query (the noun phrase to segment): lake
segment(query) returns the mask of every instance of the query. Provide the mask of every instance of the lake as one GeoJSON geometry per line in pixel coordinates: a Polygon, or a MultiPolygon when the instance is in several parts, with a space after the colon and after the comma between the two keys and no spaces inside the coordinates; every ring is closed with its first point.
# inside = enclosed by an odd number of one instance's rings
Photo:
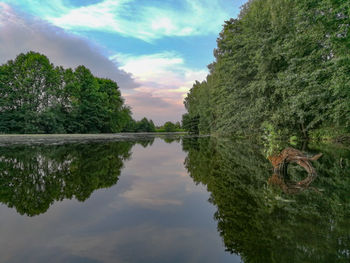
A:
{"type": "MultiPolygon", "coordinates": [[[[267,158],[267,146],[249,141],[207,137],[176,135],[126,135],[93,137],[17,136],[0,138],[0,262],[217,262],[350,262],[350,149],[341,146],[326,144],[294,145],[308,154],[324,153],[320,159],[312,163],[318,175],[309,187],[289,195],[280,186],[269,184],[272,173],[272,166],[267,158]]],[[[291,180],[299,181],[308,174],[298,165],[291,165],[288,170],[291,180]]]]}

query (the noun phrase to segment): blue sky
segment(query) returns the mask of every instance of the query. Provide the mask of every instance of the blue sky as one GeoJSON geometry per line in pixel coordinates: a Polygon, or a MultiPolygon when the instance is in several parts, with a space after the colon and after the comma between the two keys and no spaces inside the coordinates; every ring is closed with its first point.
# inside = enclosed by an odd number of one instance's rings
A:
{"type": "Polygon", "coordinates": [[[183,99],[195,80],[203,81],[207,73],[207,65],[213,61],[213,50],[216,46],[216,39],[225,20],[238,15],[241,6],[246,0],[87,0],[52,0],[48,1],[30,0],[0,0],[0,29],[3,35],[0,39],[0,45],[13,52],[0,53],[0,63],[5,63],[11,53],[33,50],[45,53],[56,64],[72,67],[84,63],[95,74],[102,77],[108,77],[117,81],[127,104],[131,106],[136,120],[144,116],[154,120],[158,125],[168,120],[175,121],[181,120],[181,116],[185,111],[182,103],[183,99]],[[19,31],[26,32],[19,36],[19,31]]]}

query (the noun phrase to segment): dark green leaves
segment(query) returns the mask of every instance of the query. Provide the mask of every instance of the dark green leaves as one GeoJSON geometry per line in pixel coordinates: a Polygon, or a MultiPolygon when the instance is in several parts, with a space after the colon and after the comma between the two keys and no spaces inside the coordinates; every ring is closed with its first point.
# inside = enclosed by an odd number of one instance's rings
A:
{"type": "Polygon", "coordinates": [[[113,80],[97,78],[85,66],[80,66],[73,70],[60,67],[54,67],[45,56],[34,52],[30,52],[26,54],[19,54],[16,59],[5,64],[0,67],[0,133],[109,133],[122,131],[131,120],[131,111],[125,106],[117,84],[113,80]]]}
{"type": "Polygon", "coordinates": [[[270,123],[277,132],[307,137],[310,131],[326,127],[348,127],[350,122],[350,96],[349,89],[350,49],[349,1],[317,0],[313,1],[305,0],[300,1],[284,0],[251,0],[243,7],[238,19],[227,20],[217,40],[217,47],[214,51],[216,61],[209,66],[210,73],[205,81],[195,83],[185,99],[184,103],[188,113],[184,118],[184,123],[194,123],[187,128],[200,133],[243,134],[263,133],[263,124],[270,123]]]}

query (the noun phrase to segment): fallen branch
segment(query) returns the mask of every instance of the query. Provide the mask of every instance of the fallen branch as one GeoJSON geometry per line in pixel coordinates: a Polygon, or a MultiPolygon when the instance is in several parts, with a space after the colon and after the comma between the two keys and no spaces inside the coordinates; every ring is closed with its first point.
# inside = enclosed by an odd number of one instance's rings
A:
{"type": "Polygon", "coordinates": [[[316,171],[310,162],[311,161],[315,161],[321,157],[322,153],[316,155],[312,157],[307,156],[299,150],[292,148],[286,148],[278,155],[268,157],[273,166],[273,175],[269,178],[268,183],[280,186],[283,190],[285,192],[290,194],[299,192],[305,190],[317,176],[316,171]],[[306,178],[298,182],[293,182],[287,181],[288,175],[287,171],[289,163],[295,163],[302,167],[307,171],[308,175],[306,178]]]}

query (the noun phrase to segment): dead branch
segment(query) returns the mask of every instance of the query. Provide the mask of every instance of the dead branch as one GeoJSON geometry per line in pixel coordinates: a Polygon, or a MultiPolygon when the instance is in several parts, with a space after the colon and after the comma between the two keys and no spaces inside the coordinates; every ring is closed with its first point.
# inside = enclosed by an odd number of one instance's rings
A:
{"type": "Polygon", "coordinates": [[[316,171],[310,162],[311,161],[315,161],[321,157],[322,153],[316,155],[311,157],[307,156],[299,150],[292,148],[286,148],[278,155],[268,157],[273,166],[273,175],[269,178],[268,183],[280,186],[284,192],[291,194],[299,192],[305,190],[312,182],[317,176],[316,171]],[[298,182],[294,182],[286,181],[287,176],[288,178],[287,169],[289,163],[295,163],[302,167],[307,171],[308,175],[306,178],[298,182]]]}

